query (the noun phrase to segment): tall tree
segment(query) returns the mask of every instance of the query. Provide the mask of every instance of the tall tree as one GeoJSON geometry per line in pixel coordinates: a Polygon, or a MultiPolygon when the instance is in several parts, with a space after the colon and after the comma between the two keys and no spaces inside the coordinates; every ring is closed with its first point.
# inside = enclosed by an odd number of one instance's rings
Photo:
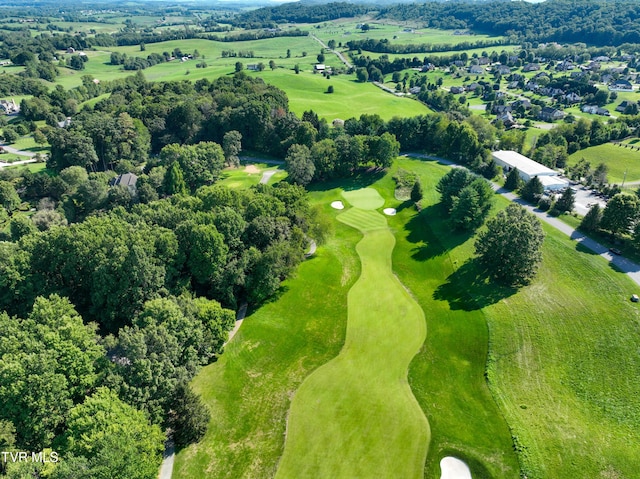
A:
{"type": "Polygon", "coordinates": [[[580,224],[580,229],[587,232],[591,232],[596,231],[599,229],[602,218],[602,210],[599,204],[595,203],[589,210],[582,220],[580,224]]]}
{"type": "Polygon", "coordinates": [[[517,169],[518,168],[513,168],[507,176],[505,183],[505,188],[511,191],[518,190],[522,186],[523,182],[517,169]]]}
{"type": "Polygon", "coordinates": [[[168,169],[165,176],[163,184],[164,191],[169,195],[187,194],[187,188],[182,170],[178,162],[174,162],[168,169]]]}
{"type": "Polygon", "coordinates": [[[304,145],[293,144],[289,149],[285,159],[287,170],[292,181],[297,184],[306,185],[313,179],[315,171],[315,167],[308,147],[304,145]]]}
{"type": "Polygon", "coordinates": [[[511,285],[520,285],[529,283],[535,275],[542,259],[541,248],[545,235],[538,219],[519,205],[512,203],[487,223],[487,230],[481,233],[475,245],[479,263],[483,266],[491,277],[498,281],[511,285]]]}
{"type": "Polygon", "coordinates": [[[630,234],[640,215],[640,201],[636,195],[622,192],[617,194],[607,203],[602,216],[601,227],[615,234],[630,234]]]}
{"type": "Polygon", "coordinates": [[[544,192],[544,188],[540,180],[537,176],[533,176],[520,190],[520,195],[526,200],[532,203],[537,203],[544,192]]]}
{"type": "Polygon", "coordinates": [[[71,410],[65,435],[65,449],[71,457],[72,468],[64,468],[53,478],[60,479],[70,479],[74,477],[108,477],[114,479],[156,479],[162,457],[161,453],[163,448],[164,436],[157,425],[151,425],[144,414],[120,400],[114,392],[106,388],[99,388],[94,394],[71,410]],[[85,471],[85,475],[75,476],[70,469],[76,469],[76,475],[85,471]]]}
{"type": "Polygon", "coordinates": [[[232,130],[225,133],[223,139],[223,143],[222,145],[227,166],[238,166],[240,162],[238,156],[241,150],[241,143],[242,137],[241,133],[236,130],[232,130]]]}
{"type": "Polygon", "coordinates": [[[566,188],[566,189],[561,196],[557,201],[555,205],[555,209],[560,212],[570,212],[573,210],[575,202],[575,193],[572,188],[566,188]]]}

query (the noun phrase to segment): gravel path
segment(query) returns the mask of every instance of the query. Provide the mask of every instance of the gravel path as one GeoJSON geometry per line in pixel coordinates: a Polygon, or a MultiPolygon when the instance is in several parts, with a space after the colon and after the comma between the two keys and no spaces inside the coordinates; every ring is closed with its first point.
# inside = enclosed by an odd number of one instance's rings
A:
{"type": "Polygon", "coordinates": [[[269,180],[276,172],[275,170],[271,170],[263,172],[263,175],[260,181],[261,184],[267,184],[269,180]]]}
{"type": "MultiPolygon", "coordinates": [[[[621,271],[627,274],[636,284],[640,285],[640,265],[622,256],[613,254],[604,246],[556,218],[549,215],[532,206],[513,193],[492,182],[491,184],[495,191],[508,199],[521,205],[534,214],[540,219],[568,236],[585,247],[604,258],[621,271]]],[[[416,153],[407,153],[402,156],[435,160],[446,165],[459,167],[462,166],[448,160],[434,156],[416,153]]]]}

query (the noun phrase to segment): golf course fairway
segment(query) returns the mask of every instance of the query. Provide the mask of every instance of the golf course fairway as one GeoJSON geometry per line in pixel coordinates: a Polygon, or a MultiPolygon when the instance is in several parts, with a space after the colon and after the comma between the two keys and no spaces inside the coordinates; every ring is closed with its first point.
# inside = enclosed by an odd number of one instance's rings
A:
{"type": "Polygon", "coordinates": [[[361,263],[361,275],[348,294],[348,321],[345,343],[339,355],[309,375],[296,392],[289,414],[285,447],[276,475],[276,479],[298,479],[302,478],[327,479],[388,478],[417,479],[422,477],[430,436],[429,425],[407,382],[408,365],[426,339],[426,324],[423,311],[392,272],[391,254],[396,243],[384,216],[375,210],[384,204],[376,190],[367,188],[344,193],[344,197],[353,207],[338,215],[338,220],[361,231],[364,235],[356,247],[361,263]]]}

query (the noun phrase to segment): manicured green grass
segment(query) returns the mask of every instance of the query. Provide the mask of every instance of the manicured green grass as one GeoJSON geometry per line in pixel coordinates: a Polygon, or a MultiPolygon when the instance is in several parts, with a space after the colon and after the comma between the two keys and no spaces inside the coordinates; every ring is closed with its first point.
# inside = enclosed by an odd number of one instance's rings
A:
{"type": "MultiPolygon", "coordinates": [[[[335,233],[326,245],[319,246],[316,256],[300,265],[295,277],[284,283],[282,293],[277,299],[249,315],[236,336],[227,346],[219,361],[203,369],[192,384],[211,409],[212,419],[205,438],[199,443],[177,453],[173,477],[177,479],[210,478],[272,478],[283,450],[286,421],[291,399],[301,383],[311,372],[337,355],[344,342],[347,314],[347,292],[359,275],[360,267],[354,247],[360,236],[356,230],[335,222],[335,233]]],[[[338,191],[314,194],[314,199],[321,204],[323,213],[335,217],[338,213],[329,206],[330,202],[340,198],[338,191]]]]}
{"type": "MultiPolygon", "coordinates": [[[[466,331],[470,332],[474,315],[482,313],[488,322],[490,348],[488,374],[491,388],[514,435],[525,474],[530,478],[633,477],[640,468],[640,460],[635,452],[640,446],[640,440],[635,432],[640,422],[640,359],[636,353],[640,311],[628,298],[638,287],[626,276],[615,271],[601,257],[589,253],[552,228],[545,227],[547,234],[543,249],[543,262],[538,275],[532,284],[517,291],[484,283],[474,262],[468,260],[473,254],[473,239],[449,234],[427,208],[422,211],[436,246],[418,244],[414,254],[429,258],[444,255],[451,259],[450,269],[441,273],[445,278],[436,288],[433,297],[464,321],[466,331]]],[[[413,283],[399,272],[400,279],[414,291],[413,284],[422,285],[420,291],[434,292],[432,288],[415,278],[413,283]]],[[[428,332],[427,343],[433,338],[441,340],[427,313],[428,332]]],[[[438,421],[429,415],[434,441],[438,438],[438,421]]],[[[503,208],[508,201],[497,197],[497,208],[503,208]]],[[[455,333],[450,336],[451,343],[463,343],[455,333]]],[[[430,361],[428,371],[436,372],[436,361],[430,361]]],[[[496,474],[492,477],[514,477],[514,474],[496,474]]],[[[435,417],[447,417],[447,408],[435,417]]],[[[416,372],[420,355],[412,365],[416,372]]],[[[409,236],[419,236],[410,228],[409,236]]],[[[424,186],[429,177],[422,176],[424,186]]],[[[426,312],[431,310],[421,302],[426,312]]]]}
{"type": "Polygon", "coordinates": [[[348,320],[346,341],[339,356],[310,375],[297,391],[290,411],[285,449],[275,478],[335,478],[378,477],[418,478],[422,476],[429,438],[428,424],[408,385],[406,377],[408,365],[424,340],[426,330],[423,311],[393,274],[391,267],[391,255],[395,241],[382,215],[372,210],[382,205],[383,200],[373,188],[348,192],[343,195],[354,207],[338,216],[338,220],[362,231],[365,235],[356,247],[362,266],[361,276],[348,293],[348,320]]]}
{"type": "Polygon", "coordinates": [[[582,158],[591,163],[591,166],[594,170],[598,164],[603,163],[607,165],[609,182],[612,183],[622,184],[623,179],[628,182],[640,180],[640,151],[609,143],[577,151],[569,156],[568,163],[570,166],[576,163],[582,158]],[[625,179],[625,170],[627,174],[625,179]]]}
{"type": "Polygon", "coordinates": [[[217,183],[233,188],[247,188],[251,186],[256,185],[260,182],[265,172],[270,171],[276,172],[269,179],[267,183],[271,185],[281,180],[287,176],[286,171],[279,165],[272,165],[255,163],[244,164],[237,168],[228,168],[223,170],[221,180],[217,183]],[[258,170],[256,172],[253,167],[258,170]]]}
{"type": "Polygon", "coordinates": [[[383,91],[370,83],[361,84],[355,81],[353,75],[341,75],[333,77],[329,80],[320,75],[304,72],[297,75],[292,71],[278,70],[272,72],[263,72],[259,74],[266,82],[274,85],[285,91],[289,99],[290,109],[299,115],[308,110],[313,110],[321,117],[331,121],[337,118],[346,119],[354,117],[358,117],[362,114],[378,114],[386,121],[394,116],[415,116],[431,112],[426,106],[413,99],[397,97],[383,91]],[[334,93],[330,94],[326,93],[328,85],[334,86],[334,93]]]}
{"type": "MultiPolygon", "coordinates": [[[[428,333],[425,343],[410,365],[409,380],[413,392],[428,418],[431,428],[431,442],[424,472],[424,478],[440,477],[439,461],[445,456],[450,455],[463,459],[470,466],[473,478],[509,478],[518,477],[519,466],[513,450],[509,429],[489,390],[484,375],[489,339],[489,333],[484,315],[481,310],[466,311],[450,305],[435,293],[463,263],[469,253],[464,245],[469,242],[469,235],[453,232],[437,204],[440,195],[434,189],[439,179],[449,168],[433,162],[425,162],[403,158],[396,160],[396,167],[411,171],[419,176],[425,194],[422,211],[418,213],[410,202],[401,203],[393,200],[393,170],[376,185],[389,204],[397,208],[397,215],[387,219],[397,238],[393,256],[394,272],[415,297],[425,313],[428,333]]],[[[464,289],[458,292],[461,297],[466,295],[464,289]]]]}

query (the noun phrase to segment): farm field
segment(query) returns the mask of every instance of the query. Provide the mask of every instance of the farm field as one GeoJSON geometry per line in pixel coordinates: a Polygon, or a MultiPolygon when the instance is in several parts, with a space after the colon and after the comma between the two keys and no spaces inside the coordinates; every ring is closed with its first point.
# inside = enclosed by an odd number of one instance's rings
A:
{"type": "Polygon", "coordinates": [[[578,151],[569,156],[568,163],[570,165],[576,164],[582,158],[591,163],[591,167],[594,168],[601,163],[607,164],[609,183],[621,185],[622,181],[628,182],[640,180],[640,151],[634,150],[611,143],[604,144],[578,151]]]}
{"type": "MultiPolygon", "coordinates": [[[[640,468],[636,453],[640,386],[635,379],[640,373],[640,359],[628,353],[637,341],[640,313],[626,298],[636,288],[627,277],[614,271],[601,257],[582,251],[577,245],[548,227],[543,251],[544,259],[539,275],[532,284],[518,291],[481,282],[472,260],[473,238],[468,235],[452,235],[437,206],[433,186],[448,168],[429,162],[401,159],[397,165],[418,173],[426,192],[422,213],[393,199],[391,173],[372,184],[385,197],[385,206],[396,206],[399,214],[387,220],[397,242],[392,256],[394,272],[410,291],[426,315],[427,339],[409,367],[409,385],[430,423],[432,437],[424,477],[438,477],[440,457],[450,454],[468,461],[474,477],[517,477],[519,463],[530,478],[628,477],[640,468]],[[512,434],[519,455],[513,455],[512,434]],[[491,392],[484,379],[485,363],[491,392]]],[[[288,282],[282,297],[251,314],[219,362],[204,369],[193,383],[212,409],[213,421],[203,442],[178,453],[175,477],[205,477],[203,472],[216,462],[215,477],[241,477],[250,468],[252,477],[272,477],[283,447],[284,421],[291,397],[308,374],[337,355],[344,340],[347,292],[360,273],[354,246],[361,236],[335,220],[336,235],[313,259],[303,264],[297,277],[288,282]],[[334,326],[324,330],[308,321],[340,321],[340,334],[334,326]],[[326,288],[334,301],[323,301],[319,284],[326,288]],[[330,307],[335,308],[330,319],[321,315],[330,307]],[[311,285],[308,273],[323,279],[311,285]],[[288,375],[293,373],[292,364],[298,365],[295,381],[288,375]],[[332,274],[321,270],[331,263],[332,274]]],[[[322,205],[326,214],[338,217],[327,205],[340,197],[344,185],[334,184],[311,193],[313,201],[322,205]]],[[[498,197],[495,209],[502,209],[508,202],[498,197]]]]}

